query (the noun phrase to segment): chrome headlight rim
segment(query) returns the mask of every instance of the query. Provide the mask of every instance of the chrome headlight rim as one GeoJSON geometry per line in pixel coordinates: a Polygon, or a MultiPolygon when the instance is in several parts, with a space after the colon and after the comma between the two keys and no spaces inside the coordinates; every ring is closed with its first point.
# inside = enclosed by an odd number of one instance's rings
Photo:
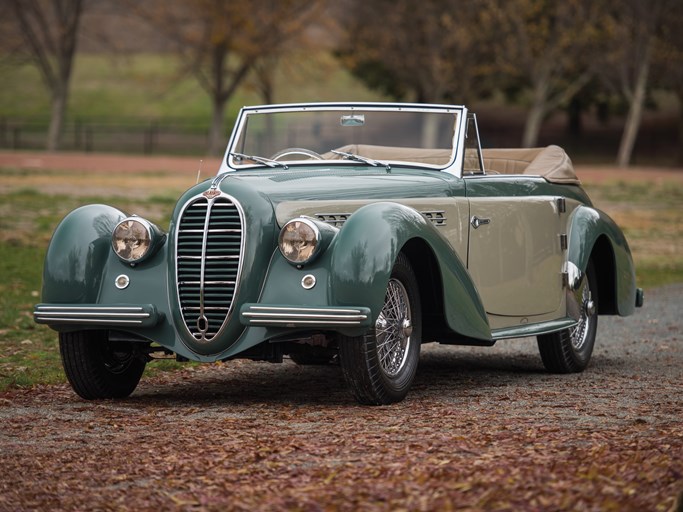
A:
{"type": "Polygon", "coordinates": [[[154,249],[159,245],[159,241],[163,240],[164,236],[161,231],[155,225],[143,218],[135,215],[131,215],[118,222],[112,231],[111,240],[111,246],[114,253],[122,262],[132,265],[137,264],[144,261],[157,251],[154,249]],[[121,225],[128,222],[135,222],[141,225],[144,229],[149,243],[144,253],[140,256],[127,258],[121,255],[117,249],[117,231],[121,225]]]}
{"type": "Polygon", "coordinates": [[[322,234],[320,229],[316,223],[310,217],[301,216],[292,219],[286,222],[282,227],[278,236],[278,247],[283,257],[291,264],[297,266],[302,266],[311,262],[320,254],[322,243],[322,234]],[[297,260],[289,257],[283,247],[283,238],[289,225],[299,222],[305,225],[312,230],[315,238],[315,245],[310,256],[308,258],[297,260]]]}

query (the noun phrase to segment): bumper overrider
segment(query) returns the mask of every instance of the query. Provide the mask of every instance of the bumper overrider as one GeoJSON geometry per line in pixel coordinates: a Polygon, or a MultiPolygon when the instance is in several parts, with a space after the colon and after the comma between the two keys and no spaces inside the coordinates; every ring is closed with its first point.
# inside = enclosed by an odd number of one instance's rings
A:
{"type": "Polygon", "coordinates": [[[163,314],[157,311],[156,307],[150,304],[138,305],[123,304],[119,305],[91,305],[37,304],[33,313],[36,323],[52,325],[96,325],[112,327],[120,326],[133,327],[151,327],[157,324],[161,319],[163,314]]]}

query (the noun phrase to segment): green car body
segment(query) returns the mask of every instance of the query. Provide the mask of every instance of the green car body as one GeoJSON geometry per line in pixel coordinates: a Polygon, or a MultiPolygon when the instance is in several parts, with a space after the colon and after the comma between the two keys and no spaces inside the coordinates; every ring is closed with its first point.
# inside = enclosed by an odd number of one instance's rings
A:
{"type": "MultiPolygon", "coordinates": [[[[609,217],[595,208],[570,172],[556,177],[539,174],[486,173],[487,152],[480,150],[476,125],[464,107],[447,107],[454,120],[449,155],[435,167],[401,160],[360,161],[342,151],[342,158],[305,154],[298,148],[284,160],[243,155],[247,115],[310,111],[341,112],[341,126],[370,125],[374,114],[410,109],[410,105],[362,104],[317,105],[244,108],[217,176],[190,189],[179,199],[167,232],[106,205],[86,205],[67,215],[55,231],[46,256],[41,304],[36,306],[34,319],[59,331],[67,374],[73,384],[84,371],[74,367],[72,351],[85,354],[93,343],[87,333],[97,333],[97,343],[115,344],[115,372],[105,356],[104,374],[114,385],[73,385],[84,398],[126,395],[138,384],[118,389],[114,375],[133,359],[142,360],[155,350],[175,354],[177,358],[208,362],[243,357],[280,362],[287,353],[300,362],[325,361],[338,354],[350,387],[358,386],[358,356],[345,355],[343,344],[366,346],[369,335],[388,325],[384,315],[390,283],[399,283],[414,312],[403,314],[395,370],[361,376],[374,391],[353,391],[362,403],[391,403],[405,396],[417,363],[410,363],[414,346],[424,342],[491,345],[498,339],[536,335],[540,338],[573,329],[583,311],[589,320],[599,314],[630,315],[642,302],[628,245],[621,231],[609,217]],[[121,222],[147,231],[146,253],[134,262],[122,257],[111,237],[121,222]],[[314,232],[314,256],[300,263],[287,260],[279,238],[286,224],[295,221],[294,236],[314,232]],[[409,277],[393,278],[399,259],[409,277]],[[415,311],[420,311],[420,335],[416,333],[415,311]],[[590,271],[592,292],[582,289],[590,271]],[[587,299],[576,299],[579,288],[587,299]]],[[[418,112],[443,112],[446,106],[411,106],[418,112]]],[[[129,237],[118,243],[138,247],[129,237]]]]}

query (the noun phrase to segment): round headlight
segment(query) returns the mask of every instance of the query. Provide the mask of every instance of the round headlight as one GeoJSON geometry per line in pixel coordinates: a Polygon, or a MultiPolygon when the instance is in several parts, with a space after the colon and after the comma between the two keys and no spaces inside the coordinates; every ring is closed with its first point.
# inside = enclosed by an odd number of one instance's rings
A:
{"type": "Polygon", "coordinates": [[[148,254],[152,244],[152,228],[150,224],[142,218],[125,218],[115,228],[112,235],[112,246],[114,251],[121,260],[128,263],[138,262],[148,254]]]}
{"type": "Polygon", "coordinates": [[[315,223],[305,218],[298,218],[289,221],[283,227],[280,233],[278,242],[280,251],[287,260],[294,264],[303,264],[309,261],[315,256],[321,240],[321,236],[320,231],[315,223]]]}

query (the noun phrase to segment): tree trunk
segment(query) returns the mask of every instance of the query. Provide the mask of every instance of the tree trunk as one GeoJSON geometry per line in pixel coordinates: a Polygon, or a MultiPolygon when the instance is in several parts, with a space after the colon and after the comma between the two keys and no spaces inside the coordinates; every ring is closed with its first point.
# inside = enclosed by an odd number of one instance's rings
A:
{"type": "Polygon", "coordinates": [[[209,134],[209,155],[219,156],[224,149],[227,142],[224,132],[224,114],[226,101],[214,98],[213,105],[212,121],[209,134]]]}
{"type": "Polygon", "coordinates": [[[522,147],[528,148],[537,146],[540,131],[545,114],[544,104],[534,102],[527,115],[522,142],[522,147]]]}
{"type": "Polygon", "coordinates": [[[546,112],[549,87],[549,73],[544,70],[538,80],[534,82],[533,98],[533,102],[527,115],[522,142],[522,147],[528,148],[537,146],[540,131],[546,112]]]}
{"type": "Polygon", "coordinates": [[[650,47],[648,47],[642,60],[639,64],[635,87],[631,100],[624,130],[621,140],[617,158],[617,165],[620,167],[628,167],[630,163],[634,146],[636,141],[642,117],[647,87],[650,63],[650,47]]]}
{"type": "Polygon", "coordinates": [[[574,95],[570,101],[567,109],[568,121],[568,132],[572,139],[579,139],[582,132],[582,117],[583,105],[578,95],[574,95]]]}
{"type": "Polygon", "coordinates": [[[683,88],[679,88],[676,92],[677,97],[679,105],[678,124],[678,146],[676,162],[678,166],[683,166],[683,88]]]}
{"type": "Polygon", "coordinates": [[[68,90],[68,81],[63,87],[59,87],[52,96],[51,107],[51,117],[48,131],[46,147],[47,151],[57,151],[60,145],[64,122],[67,102],[68,90]]]}

